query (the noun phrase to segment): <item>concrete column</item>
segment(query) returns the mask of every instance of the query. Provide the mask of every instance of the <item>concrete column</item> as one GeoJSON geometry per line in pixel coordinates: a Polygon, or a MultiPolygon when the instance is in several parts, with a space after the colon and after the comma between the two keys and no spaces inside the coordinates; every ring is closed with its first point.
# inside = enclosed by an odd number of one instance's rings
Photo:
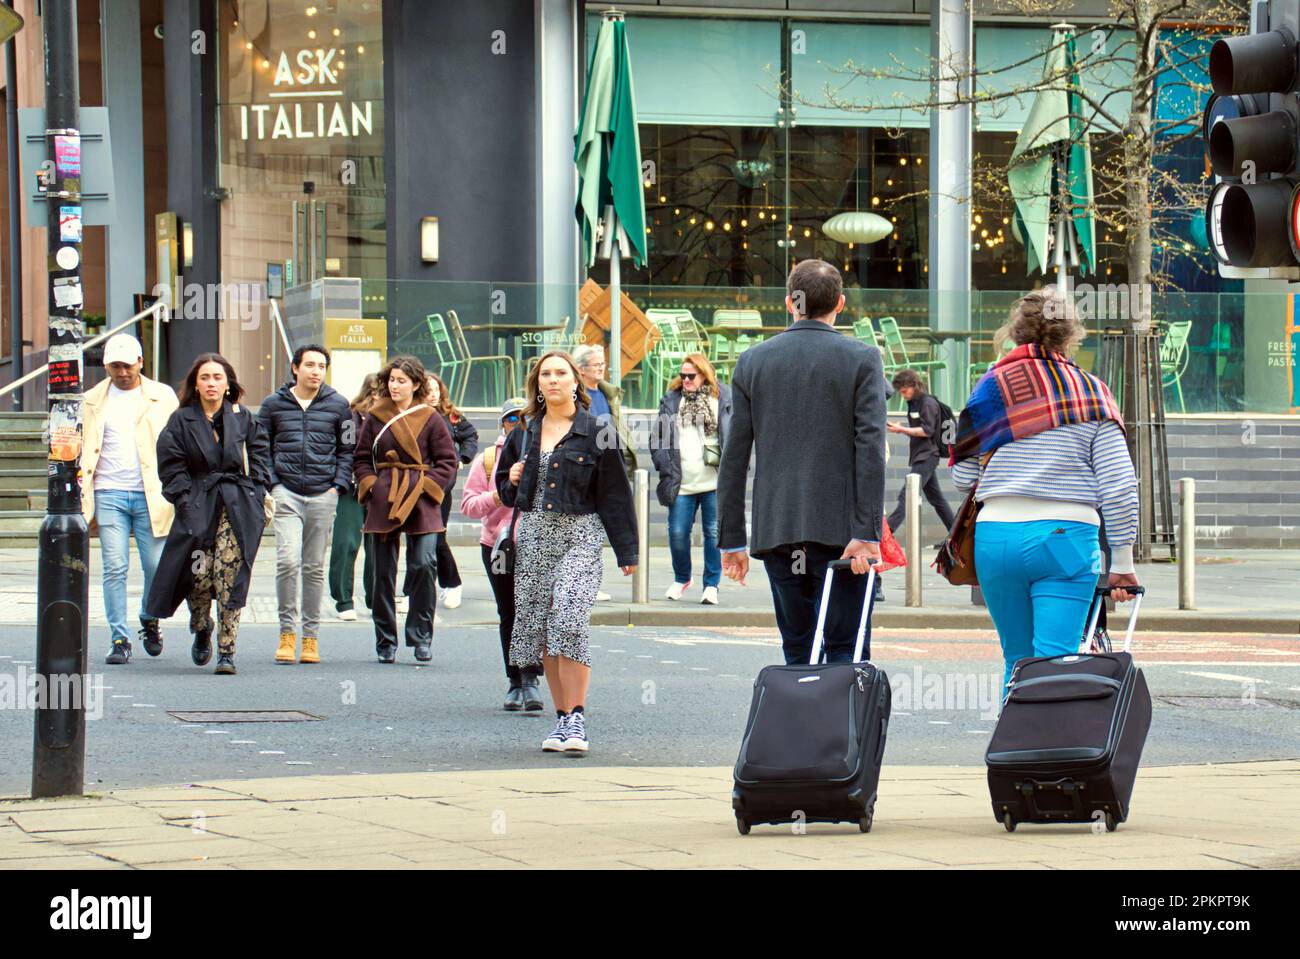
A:
{"type": "Polygon", "coordinates": [[[573,158],[578,100],[578,12],[575,0],[535,0],[536,30],[535,142],[537,150],[536,177],[537,282],[543,285],[537,300],[540,322],[552,323],[567,315],[576,320],[576,290],[579,278],[579,238],[575,216],[577,176],[573,158]]]}
{"type": "MultiPolygon", "coordinates": [[[[971,215],[970,194],[973,116],[969,103],[930,112],[930,223],[928,249],[930,326],[937,329],[968,330],[971,326],[971,215]]],[[[970,71],[973,60],[973,30],[970,9],[964,0],[931,0],[932,96],[939,102],[950,102],[958,96],[968,97],[971,83],[970,71]]],[[[947,372],[935,376],[931,391],[959,410],[968,394],[966,376],[969,348],[965,341],[947,340],[937,349],[938,357],[947,363],[947,372]]]]}
{"type": "Polygon", "coordinates": [[[109,228],[106,303],[107,326],[111,327],[133,315],[132,294],[148,292],[145,274],[145,238],[152,235],[152,224],[145,224],[142,91],[141,85],[140,0],[105,0],[101,24],[104,102],[109,111],[112,135],[111,140],[117,222],[109,228]]]}

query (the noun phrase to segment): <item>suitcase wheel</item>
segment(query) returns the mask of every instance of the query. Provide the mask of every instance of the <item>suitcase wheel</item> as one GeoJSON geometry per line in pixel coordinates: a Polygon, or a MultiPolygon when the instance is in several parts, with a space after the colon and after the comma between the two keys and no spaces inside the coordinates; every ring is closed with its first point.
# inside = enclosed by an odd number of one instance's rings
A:
{"type": "Polygon", "coordinates": [[[1010,833],[1016,831],[1017,824],[1013,819],[1009,811],[1003,813],[1002,822],[1006,831],[1010,833]]]}
{"type": "Polygon", "coordinates": [[[868,833],[871,831],[874,814],[874,810],[870,810],[865,817],[863,817],[858,821],[860,832],[864,833],[868,833]]]}
{"type": "Polygon", "coordinates": [[[751,825],[748,820],[737,816],[736,821],[737,829],[740,835],[748,835],[751,830],[751,825]]]}
{"type": "Polygon", "coordinates": [[[1117,828],[1118,824],[1113,813],[1107,810],[1105,814],[1105,826],[1107,832],[1114,832],[1117,828]]]}

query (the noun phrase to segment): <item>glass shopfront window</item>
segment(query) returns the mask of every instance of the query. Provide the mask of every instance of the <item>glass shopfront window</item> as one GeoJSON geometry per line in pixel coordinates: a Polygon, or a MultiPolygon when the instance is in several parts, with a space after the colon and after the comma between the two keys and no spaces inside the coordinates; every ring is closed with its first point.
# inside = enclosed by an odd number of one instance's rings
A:
{"type": "MultiPolygon", "coordinates": [[[[220,63],[218,83],[219,183],[227,193],[222,206],[222,282],[264,285],[275,266],[282,268],[285,288],[323,277],[382,278],[386,272],[386,227],[384,165],[384,109],[381,0],[338,0],[316,3],[305,0],[234,0],[220,4],[220,63]]],[[[242,360],[241,372],[269,374],[274,335],[269,322],[252,329],[222,329],[222,349],[242,360]]]]}

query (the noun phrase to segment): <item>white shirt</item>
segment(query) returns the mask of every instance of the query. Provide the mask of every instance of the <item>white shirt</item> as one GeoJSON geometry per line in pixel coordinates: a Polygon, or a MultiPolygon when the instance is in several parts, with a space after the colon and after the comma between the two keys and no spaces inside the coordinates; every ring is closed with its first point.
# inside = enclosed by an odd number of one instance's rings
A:
{"type": "Polygon", "coordinates": [[[110,383],[103,417],[104,431],[99,457],[95,469],[94,490],[145,491],[135,435],[137,423],[144,411],[145,400],[142,386],[125,392],[110,383]]]}
{"type": "MultiPolygon", "coordinates": [[[[715,434],[712,438],[706,437],[703,426],[698,424],[687,425],[682,422],[679,409],[679,448],[682,471],[682,477],[679,493],[689,495],[711,492],[717,489],[718,468],[704,465],[704,449],[706,445],[718,445],[719,437],[715,434]]],[[[718,415],[718,400],[710,396],[707,400],[716,422],[718,415]]]]}

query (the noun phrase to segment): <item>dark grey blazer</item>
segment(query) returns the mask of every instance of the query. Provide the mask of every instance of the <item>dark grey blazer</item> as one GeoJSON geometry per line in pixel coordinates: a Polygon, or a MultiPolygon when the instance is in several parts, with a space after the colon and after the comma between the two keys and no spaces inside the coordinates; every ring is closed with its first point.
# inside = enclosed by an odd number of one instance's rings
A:
{"type": "Polygon", "coordinates": [[[816,320],[803,320],[742,354],[732,376],[733,410],[719,475],[719,545],[723,550],[747,546],[755,556],[783,545],[817,543],[841,548],[854,538],[878,542],[882,533],[886,426],[886,388],[879,351],[816,320]],[[751,542],[746,543],[745,496],[751,449],[755,455],[751,542]]]}

